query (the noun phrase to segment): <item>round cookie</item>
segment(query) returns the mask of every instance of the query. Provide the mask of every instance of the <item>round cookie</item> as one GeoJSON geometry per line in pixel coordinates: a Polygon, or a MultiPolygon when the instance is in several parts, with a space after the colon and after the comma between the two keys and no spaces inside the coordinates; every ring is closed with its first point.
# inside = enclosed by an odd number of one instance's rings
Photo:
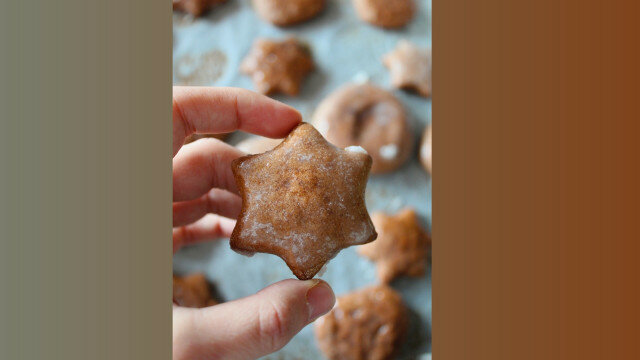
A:
{"type": "Polygon", "coordinates": [[[389,287],[384,285],[379,285],[353,292],[338,298],[336,305],[328,314],[318,319],[315,323],[315,333],[318,346],[327,358],[332,360],[393,359],[407,330],[408,322],[408,313],[399,294],[389,287]]]}
{"type": "Polygon", "coordinates": [[[354,6],[359,17],[363,20],[376,26],[387,28],[398,28],[403,26],[410,22],[414,15],[416,7],[413,0],[353,0],[354,6]]]}
{"type": "Polygon", "coordinates": [[[181,11],[186,12],[190,14],[195,17],[199,17],[209,10],[214,5],[225,2],[227,0],[173,0],[173,10],[181,11]]]}
{"type": "Polygon", "coordinates": [[[253,6],[255,10],[263,20],[278,26],[288,26],[303,22],[314,17],[324,9],[325,4],[325,0],[252,0],[253,6]]]}
{"type": "Polygon", "coordinates": [[[236,145],[236,148],[245,152],[249,154],[257,154],[265,152],[271,150],[283,141],[282,139],[274,139],[263,137],[257,136],[253,136],[242,141],[236,145]]]}
{"type": "Polygon", "coordinates": [[[423,165],[428,172],[432,174],[432,128],[431,124],[425,129],[420,148],[420,159],[423,165]]]}
{"type": "Polygon", "coordinates": [[[330,142],[339,147],[345,147],[353,145],[362,146],[373,158],[372,173],[383,173],[393,171],[402,165],[410,156],[413,143],[406,112],[399,100],[390,93],[373,85],[367,83],[363,84],[350,84],[343,87],[331,94],[321,102],[313,116],[313,124],[330,142]]]}

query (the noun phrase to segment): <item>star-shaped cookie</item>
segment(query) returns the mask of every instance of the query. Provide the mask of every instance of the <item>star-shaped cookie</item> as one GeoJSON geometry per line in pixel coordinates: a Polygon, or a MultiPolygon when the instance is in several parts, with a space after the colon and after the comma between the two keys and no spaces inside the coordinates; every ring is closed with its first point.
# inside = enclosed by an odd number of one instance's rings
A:
{"type": "Polygon", "coordinates": [[[376,229],[379,234],[378,239],[372,243],[359,248],[358,252],[376,263],[378,278],[384,283],[388,283],[398,276],[403,275],[418,277],[423,275],[427,266],[427,256],[430,239],[427,233],[421,226],[414,210],[410,209],[405,209],[394,216],[390,216],[383,213],[374,213],[372,219],[376,229]]]}
{"type": "Polygon", "coordinates": [[[314,69],[314,63],[309,48],[292,37],[282,42],[260,39],[255,41],[248,55],[245,57],[240,66],[240,70],[244,73],[252,77],[256,90],[264,94],[269,94],[277,92],[281,92],[293,96],[297,95],[300,89],[300,85],[305,76],[314,69]]]}
{"type": "Polygon", "coordinates": [[[371,157],[360,147],[350,147],[343,150],[327,142],[314,127],[306,123],[302,123],[292,131],[284,141],[272,150],[261,154],[245,156],[233,161],[232,168],[242,199],[242,209],[230,240],[231,248],[238,252],[250,255],[256,252],[269,253],[281,257],[299,280],[310,279],[343,248],[373,241],[377,235],[365,206],[364,195],[367,180],[372,161],[371,157]]]}
{"type": "Polygon", "coordinates": [[[430,50],[419,48],[405,40],[401,40],[393,51],[387,54],[383,58],[383,63],[390,71],[392,85],[397,88],[412,90],[424,97],[429,97],[431,94],[431,55],[430,50]]]}

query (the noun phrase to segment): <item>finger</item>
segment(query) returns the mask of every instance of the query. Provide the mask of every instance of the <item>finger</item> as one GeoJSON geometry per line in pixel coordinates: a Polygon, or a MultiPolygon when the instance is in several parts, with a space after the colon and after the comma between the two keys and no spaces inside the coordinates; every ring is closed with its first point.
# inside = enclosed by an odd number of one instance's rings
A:
{"type": "Polygon", "coordinates": [[[248,90],[236,88],[184,87],[175,86],[173,90],[173,154],[175,155],[187,136],[194,133],[225,133],[240,130],[264,136],[278,138],[283,137],[301,121],[301,114],[293,108],[263,95],[248,90]]]}
{"type": "Polygon", "coordinates": [[[235,220],[212,214],[208,214],[199,220],[189,225],[173,228],[173,248],[175,252],[183,246],[214,239],[221,237],[230,237],[235,225],[235,220]]]}
{"type": "Polygon", "coordinates": [[[237,195],[231,193],[227,191],[219,189],[211,189],[208,193],[197,199],[189,201],[179,202],[173,203],[173,226],[177,227],[191,224],[209,213],[215,214],[234,219],[239,215],[241,208],[241,198],[237,195]]]}
{"type": "Polygon", "coordinates": [[[332,308],[335,302],[334,293],[326,282],[317,279],[308,281],[286,280],[276,283],[249,297],[203,309],[174,308],[174,318],[173,359],[206,358],[235,359],[255,359],[278,350],[288,343],[291,338],[305,326],[332,308]]]}
{"type": "Polygon", "coordinates": [[[237,186],[231,168],[231,161],[236,158],[245,155],[243,152],[217,139],[208,138],[198,140],[192,143],[185,145],[173,159],[173,202],[179,202],[197,199],[207,193],[211,188],[218,188],[237,193],[237,186]]]}

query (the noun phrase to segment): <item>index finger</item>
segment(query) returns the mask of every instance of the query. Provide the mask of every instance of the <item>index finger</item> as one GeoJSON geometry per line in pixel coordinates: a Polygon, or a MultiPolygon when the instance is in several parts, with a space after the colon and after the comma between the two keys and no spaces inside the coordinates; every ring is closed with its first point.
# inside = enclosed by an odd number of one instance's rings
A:
{"type": "Polygon", "coordinates": [[[183,144],[186,137],[194,133],[225,133],[240,130],[268,137],[279,138],[286,136],[302,119],[300,113],[291,107],[263,95],[248,90],[237,88],[193,87],[186,87],[174,86],[173,91],[173,152],[174,156],[183,144]]]}

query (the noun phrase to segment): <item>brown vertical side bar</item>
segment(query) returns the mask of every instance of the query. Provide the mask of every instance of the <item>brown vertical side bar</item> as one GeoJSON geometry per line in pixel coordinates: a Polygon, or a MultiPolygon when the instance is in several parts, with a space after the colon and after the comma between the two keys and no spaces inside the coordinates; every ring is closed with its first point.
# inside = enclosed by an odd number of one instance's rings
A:
{"type": "Polygon", "coordinates": [[[433,6],[434,90],[433,275],[433,352],[436,359],[638,359],[640,286],[638,260],[640,185],[639,112],[639,6],[637,2],[557,1],[435,1],[433,6]]]}

